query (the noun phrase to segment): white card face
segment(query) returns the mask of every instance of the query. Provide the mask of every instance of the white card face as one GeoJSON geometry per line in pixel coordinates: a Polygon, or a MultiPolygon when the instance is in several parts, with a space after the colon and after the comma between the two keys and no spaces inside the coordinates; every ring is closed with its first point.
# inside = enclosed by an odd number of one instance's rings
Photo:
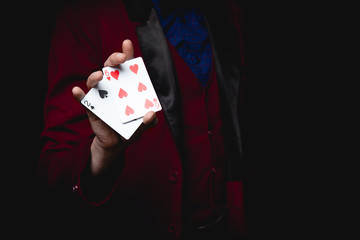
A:
{"type": "Polygon", "coordinates": [[[147,112],[152,111],[156,112],[162,109],[159,101],[149,76],[145,67],[145,65],[141,57],[129,60],[115,68],[111,67],[107,67],[103,68],[104,77],[108,82],[111,87],[110,88],[116,109],[119,115],[121,122],[125,123],[143,117],[147,112]]]}
{"type": "Polygon", "coordinates": [[[108,80],[104,77],[97,85],[89,91],[81,101],[82,104],[91,111],[113,129],[126,139],[129,139],[138,128],[141,124],[143,122],[143,118],[140,118],[125,124],[121,122],[118,114],[115,108],[109,87],[108,80]]]}

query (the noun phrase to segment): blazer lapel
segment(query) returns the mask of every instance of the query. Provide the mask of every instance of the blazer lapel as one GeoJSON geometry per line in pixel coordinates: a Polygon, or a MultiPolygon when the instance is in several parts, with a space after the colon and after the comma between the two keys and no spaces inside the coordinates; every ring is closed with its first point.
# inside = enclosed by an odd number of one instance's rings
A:
{"type": "Polygon", "coordinates": [[[179,89],[175,70],[169,49],[167,47],[166,37],[165,36],[154,9],[151,9],[148,20],[142,25],[138,26],[136,30],[137,32],[138,38],[144,61],[147,67],[147,69],[163,109],[179,151],[179,154],[182,159],[184,151],[184,142],[182,122],[182,113],[179,89]]]}
{"type": "MultiPolygon", "coordinates": [[[[224,129],[225,148],[225,152],[228,164],[228,180],[240,180],[242,176],[241,170],[243,169],[242,164],[243,153],[240,130],[239,115],[239,97],[241,78],[240,68],[241,66],[237,46],[237,35],[233,27],[226,27],[233,25],[224,10],[219,9],[216,4],[207,4],[204,11],[211,41],[215,64],[218,80],[221,105],[221,111],[224,129]],[[225,14],[218,14],[221,10],[225,14]]],[[[148,0],[136,0],[124,1],[129,11],[130,18],[143,24],[136,29],[143,58],[149,74],[162,106],[178,149],[180,157],[183,159],[184,147],[184,141],[182,121],[182,114],[179,89],[175,70],[169,49],[167,47],[167,41],[154,9],[148,0]],[[145,8],[139,8],[139,6],[148,6],[145,8]],[[143,2],[145,5],[138,4],[143,2]]]]}

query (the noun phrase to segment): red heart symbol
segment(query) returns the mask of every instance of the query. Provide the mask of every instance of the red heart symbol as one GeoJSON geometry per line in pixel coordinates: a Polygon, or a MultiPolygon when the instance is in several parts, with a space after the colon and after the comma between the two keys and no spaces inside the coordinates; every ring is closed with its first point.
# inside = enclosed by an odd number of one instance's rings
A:
{"type": "Polygon", "coordinates": [[[125,110],[125,114],[128,116],[135,113],[134,112],[134,111],[131,107],[127,106],[125,110]]]}
{"type": "Polygon", "coordinates": [[[126,91],[121,88],[120,88],[118,96],[119,96],[119,98],[127,97],[127,95],[128,95],[126,91]]]}
{"type": "Polygon", "coordinates": [[[160,107],[159,103],[155,97],[153,100],[153,101],[157,109],[158,108],[160,107]]]}
{"type": "Polygon", "coordinates": [[[119,71],[117,70],[114,71],[110,71],[112,72],[110,73],[112,77],[116,79],[117,81],[119,76],[119,71]]]}
{"type": "Polygon", "coordinates": [[[139,82],[138,89],[139,92],[145,91],[147,88],[143,83],[139,82]]]}
{"type": "Polygon", "coordinates": [[[148,109],[154,106],[154,104],[150,101],[147,99],[146,98],[145,104],[145,108],[148,109]]]}
{"type": "Polygon", "coordinates": [[[138,70],[138,66],[139,65],[135,64],[130,66],[130,70],[136,74],[137,74],[138,70]]]}
{"type": "Polygon", "coordinates": [[[111,78],[109,77],[106,78],[110,81],[111,78]]]}

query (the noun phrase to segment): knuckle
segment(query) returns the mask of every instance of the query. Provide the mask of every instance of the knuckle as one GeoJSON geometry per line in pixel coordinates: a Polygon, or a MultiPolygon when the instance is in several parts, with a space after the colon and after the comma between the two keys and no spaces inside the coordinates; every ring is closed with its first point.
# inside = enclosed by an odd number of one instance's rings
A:
{"type": "Polygon", "coordinates": [[[102,77],[102,73],[101,71],[98,71],[91,73],[88,78],[86,82],[86,84],[89,89],[96,85],[98,81],[100,81],[102,77]]]}

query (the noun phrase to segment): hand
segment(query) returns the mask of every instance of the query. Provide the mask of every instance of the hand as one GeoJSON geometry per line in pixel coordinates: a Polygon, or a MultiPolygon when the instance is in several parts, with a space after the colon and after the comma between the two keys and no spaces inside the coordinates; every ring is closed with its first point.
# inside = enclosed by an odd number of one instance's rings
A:
{"type": "MultiPolygon", "coordinates": [[[[90,111],[86,109],[87,113],[92,129],[96,136],[93,140],[90,151],[91,151],[91,156],[90,171],[93,176],[98,176],[104,173],[111,166],[113,162],[117,160],[121,152],[124,151],[129,144],[137,139],[141,136],[142,132],[149,128],[154,127],[157,123],[157,118],[155,113],[151,111],[144,116],[142,124],[129,140],[126,140],[106,124],[103,121],[90,111]]],[[[122,46],[122,53],[117,52],[112,54],[104,63],[104,67],[109,66],[113,67],[133,58],[134,52],[133,46],[131,40],[124,40],[122,46]]],[[[102,79],[103,75],[101,71],[96,71],[89,76],[86,83],[88,90],[95,86],[102,79]]],[[[78,87],[74,87],[72,90],[73,96],[80,102],[85,95],[82,89],[78,87]]]]}

